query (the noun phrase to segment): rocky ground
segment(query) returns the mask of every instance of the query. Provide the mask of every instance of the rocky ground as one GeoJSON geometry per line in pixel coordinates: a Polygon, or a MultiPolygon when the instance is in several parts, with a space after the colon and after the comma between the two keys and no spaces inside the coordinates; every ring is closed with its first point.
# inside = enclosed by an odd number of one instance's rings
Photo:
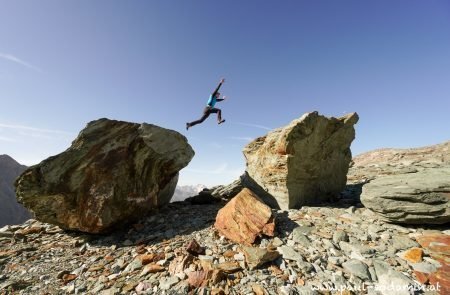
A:
{"type": "MultiPolygon", "coordinates": [[[[72,232],[66,232],[57,227],[34,220],[30,220],[20,226],[6,226],[0,230],[0,294],[258,294],[411,294],[404,289],[397,292],[388,289],[383,291],[383,286],[417,287],[413,294],[437,294],[434,286],[428,284],[428,275],[442,265],[432,248],[421,237],[438,237],[446,243],[442,251],[448,251],[450,231],[443,227],[428,228],[416,227],[406,227],[385,223],[369,210],[362,207],[357,198],[358,194],[352,193],[355,188],[350,186],[339,202],[318,207],[304,207],[300,210],[274,211],[276,218],[276,234],[273,238],[264,237],[258,240],[254,246],[264,251],[277,250],[282,256],[268,259],[253,249],[230,242],[225,238],[219,236],[213,226],[217,212],[224,204],[193,205],[187,202],[173,203],[140,222],[108,235],[82,235],[72,232]],[[261,262],[273,259],[266,264],[256,267],[261,262]]],[[[437,282],[430,276],[430,283],[437,282]]]]}
{"type": "Polygon", "coordinates": [[[436,145],[418,148],[404,149],[380,149],[361,154],[352,159],[352,164],[348,173],[347,183],[359,183],[368,181],[378,177],[389,175],[404,174],[414,173],[424,169],[450,167],[450,141],[436,145]]]}
{"type": "MultiPolygon", "coordinates": [[[[450,232],[448,224],[431,226],[428,222],[413,226],[388,223],[385,218],[362,206],[360,196],[366,184],[390,175],[405,175],[428,169],[450,167],[450,142],[432,147],[404,150],[384,149],[354,157],[348,176],[348,185],[336,202],[314,207],[273,211],[275,218],[275,236],[261,237],[250,248],[233,242],[220,235],[213,225],[219,210],[225,205],[225,201],[202,204],[211,201],[209,192],[182,202],[175,202],[132,225],[125,226],[107,235],[82,234],[63,230],[58,227],[31,219],[21,225],[0,228],[0,294],[257,294],[450,294],[450,232]]],[[[233,197],[243,188],[238,182],[217,189],[219,197],[233,197]]]]}

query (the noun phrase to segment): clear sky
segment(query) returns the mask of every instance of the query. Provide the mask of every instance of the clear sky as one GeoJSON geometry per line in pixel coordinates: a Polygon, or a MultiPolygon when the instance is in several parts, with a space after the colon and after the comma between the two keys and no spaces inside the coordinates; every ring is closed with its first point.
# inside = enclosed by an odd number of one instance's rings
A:
{"type": "Polygon", "coordinates": [[[415,147],[439,143],[450,139],[450,2],[429,0],[321,1],[192,0],[150,1],[74,0],[0,1],[0,154],[8,154],[23,164],[31,165],[65,150],[78,133],[89,121],[104,117],[141,123],[147,122],[178,131],[186,136],[196,153],[189,166],[181,171],[179,184],[226,184],[234,180],[244,171],[245,165],[242,149],[252,139],[265,134],[271,129],[283,126],[307,112],[316,110],[325,115],[337,117],[350,112],[357,112],[360,117],[352,147],[353,154],[384,147],[415,147]],[[185,123],[200,117],[209,95],[222,77],[227,79],[221,90],[229,99],[216,105],[223,110],[224,124],[217,125],[215,116],[186,132],[185,123]]]}

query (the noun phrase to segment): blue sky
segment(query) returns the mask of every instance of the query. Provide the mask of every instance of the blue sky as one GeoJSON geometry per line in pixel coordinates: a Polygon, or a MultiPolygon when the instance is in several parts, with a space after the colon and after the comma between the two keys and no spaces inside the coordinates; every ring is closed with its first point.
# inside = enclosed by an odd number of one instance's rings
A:
{"type": "Polygon", "coordinates": [[[0,154],[9,154],[23,164],[31,165],[66,149],[77,134],[89,121],[104,117],[135,122],[147,122],[178,131],[186,136],[196,153],[189,166],[181,171],[180,184],[226,184],[237,178],[246,166],[241,150],[250,140],[267,133],[270,129],[280,127],[308,112],[316,110],[327,116],[337,116],[356,111],[360,117],[351,151],[354,155],[373,149],[387,147],[415,147],[439,143],[450,139],[450,1],[345,1],[180,1],[113,1],[81,0],[0,1],[0,154]],[[184,123],[199,118],[209,95],[221,77],[227,78],[221,92],[229,99],[216,105],[222,109],[226,123],[218,126],[215,116],[186,132],[184,123]]]}

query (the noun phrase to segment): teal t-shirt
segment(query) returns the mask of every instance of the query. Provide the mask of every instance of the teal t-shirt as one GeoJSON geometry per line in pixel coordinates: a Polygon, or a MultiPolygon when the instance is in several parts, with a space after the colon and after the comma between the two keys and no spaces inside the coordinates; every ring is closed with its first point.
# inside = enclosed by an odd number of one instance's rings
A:
{"type": "Polygon", "coordinates": [[[217,101],[216,97],[212,95],[211,94],[208,100],[207,105],[213,108],[215,105],[217,101]]]}

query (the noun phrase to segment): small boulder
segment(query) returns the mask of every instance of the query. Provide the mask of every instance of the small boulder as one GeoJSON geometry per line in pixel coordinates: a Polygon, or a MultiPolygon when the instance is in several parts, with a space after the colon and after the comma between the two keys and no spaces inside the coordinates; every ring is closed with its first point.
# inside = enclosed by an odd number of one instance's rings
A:
{"type": "Polygon", "coordinates": [[[251,245],[257,237],[263,234],[270,236],[274,236],[275,223],[271,208],[264,204],[257,195],[245,187],[241,192],[230,201],[218,212],[214,226],[222,235],[235,242],[247,245],[251,245]]]}
{"type": "Polygon", "coordinates": [[[276,251],[272,250],[263,248],[255,247],[248,247],[244,246],[242,249],[244,253],[246,262],[250,270],[253,270],[267,263],[277,259],[280,255],[281,254],[276,251]]]}
{"type": "Polygon", "coordinates": [[[185,247],[187,252],[194,256],[203,255],[205,254],[205,247],[200,246],[200,245],[194,238],[187,243],[185,247]]]}
{"type": "Polygon", "coordinates": [[[221,185],[211,188],[211,193],[214,197],[219,199],[223,198],[227,200],[231,199],[239,193],[244,187],[241,180],[242,176],[240,178],[227,185],[221,185]]]}
{"type": "Polygon", "coordinates": [[[213,204],[221,201],[221,199],[214,196],[210,193],[212,192],[207,189],[204,189],[201,191],[196,195],[185,199],[185,201],[190,203],[194,205],[200,205],[213,204]]]}

